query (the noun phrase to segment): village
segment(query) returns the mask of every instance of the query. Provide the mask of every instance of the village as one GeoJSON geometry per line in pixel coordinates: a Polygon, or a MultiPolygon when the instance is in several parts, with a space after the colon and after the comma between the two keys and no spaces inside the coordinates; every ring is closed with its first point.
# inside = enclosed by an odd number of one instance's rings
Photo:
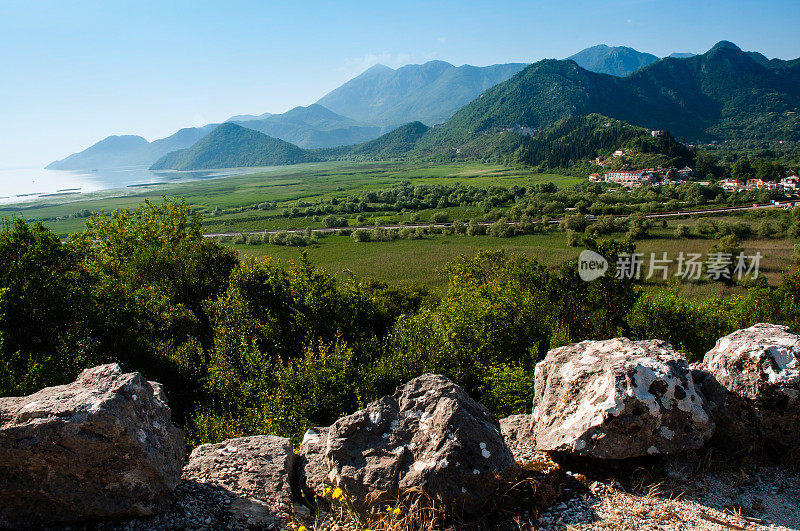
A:
{"type": "MultiPolygon", "coordinates": [[[[617,184],[629,188],[636,188],[643,185],[658,186],[675,185],[687,182],[695,175],[695,170],[691,167],[687,166],[680,169],[674,167],[662,168],[627,169],[627,165],[623,165],[623,169],[613,169],[602,174],[598,173],[593,173],[588,176],[590,182],[603,182],[617,184]]],[[[719,181],[719,185],[727,191],[739,191],[759,189],[774,190],[781,190],[787,192],[795,192],[800,191],[800,175],[790,175],[776,181],[770,181],[758,178],[743,180],[729,178],[719,181]]],[[[623,149],[618,149],[609,157],[596,157],[593,161],[594,165],[604,167],[613,165],[614,161],[629,154],[623,149]]],[[[655,137],[661,136],[662,131],[654,130],[650,134],[655,137]]],[[[702,185],[709,186],[711,181],[692,181],[702,185]]]]}

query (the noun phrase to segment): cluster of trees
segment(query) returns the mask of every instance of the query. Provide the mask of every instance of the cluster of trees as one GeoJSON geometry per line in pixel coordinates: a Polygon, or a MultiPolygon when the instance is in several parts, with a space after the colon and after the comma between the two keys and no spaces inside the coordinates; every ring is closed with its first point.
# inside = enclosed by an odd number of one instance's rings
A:
{"type": "MultiPolygon", "coordinates": [[[[253,433],[274,433],[298,438],[309,425],[326,425],[422,372],[445,373],[500,415],[523,411],[529,406],[535,364],[551,348],[580,340],[616,337],[665,338],[697,360],[720,335],[761,320],[800,326],[800,273],[789,272],[778,287],[756,282],[743,297],[687,301],[675,290],[641,292],[632,279],[613,277],[617,255],[636,251],[634,242],[585,238],[585,245],[608,258],[613,273],[588,284],[580,280],[575,260],[554,271],[535,261],[491,251],[450,263],[445,292],[436,294],[421,286],[396,286],[352,276],[341,280],[313,266],[302,252],[297,260],[285,264],[271,259],[241,259],[214,240],[202,237],[199,220],[182,201],[168,200],[158,204],[146,202],[136,210],[89,217],[86,231],[63,242],[41,224],[8,223],[0,234],[0,395],[20,395],[72,380],[81,368],[113,360],[165,384],[176,421],[186,430],[190,445],[253,433]]],[[[577,218],[564,222],[577,229],[577,218]]]]}
{"type": "Polygon", "coordinates": [[[610,189],[605,184],[586,182],[561,190],[552,182],[525,187],[513,186],[509,188],[498,186],[479,188],[458,183],[453,185],[412,185],[409,181],[390,188],[365,192],[341,198],[334,198],[312,205],[302,202],[282,213],[285,218],[316,217],[327,227],[347,227],[350,223],[348,216],[359,214],[355,221],[362,222],[364,213],[382,214],[433,211],[431,222],[448,222],[453,215],[447,209],[458,208],[476,210],[485,214],[483,221],[496,221],[500,216],[519,221],[525,216],[537,219],[562,215],[570,208],[582,213],[596,215],[671,211],[706,206],[730,206],[766,202],[786,197],[780,190],[746,190],[735,192],[727,192],[717,185],[705,186],[695,183],[677,186],[642,187],[630,190],[624,188],[610,189]]]}

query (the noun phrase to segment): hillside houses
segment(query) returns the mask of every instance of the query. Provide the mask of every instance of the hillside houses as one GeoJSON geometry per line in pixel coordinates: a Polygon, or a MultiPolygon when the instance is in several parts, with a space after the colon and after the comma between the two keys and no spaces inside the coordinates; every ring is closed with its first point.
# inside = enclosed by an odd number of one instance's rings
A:
{"type": "Polygon", "coordinates": [[[785,178],[780,181],[779,185],[782,189],[790,191],[796,191],[800,190],[800,176],[793,175],[785,178]]]}
{"type": "Polygon", "coordinates": [[[652,171],[644,170],[620,170],[607,172],[602,178],[606,182],[620,184],[627,187],[636,187],[641,186],[644,182],[648,182],[652,179],[653,175],[652,171]]]}

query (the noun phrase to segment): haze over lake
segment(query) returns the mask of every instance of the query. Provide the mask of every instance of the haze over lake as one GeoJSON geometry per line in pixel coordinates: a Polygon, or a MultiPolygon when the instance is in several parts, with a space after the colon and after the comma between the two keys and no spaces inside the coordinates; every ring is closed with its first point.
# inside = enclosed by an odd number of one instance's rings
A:
{"type": "Polygon", "coordinates": [[[36,168],[0,169],[0,203],[4,204],[30,201],[43,197],[52,197],[56,194],[60,195],[77,194],[157,184],[170,184],[261,171],[265,168],[227,169],[187,171],[149,171],[145,165],[132,167],[110,168],[85,171],[73,171],[49,170],[36,168]]]}

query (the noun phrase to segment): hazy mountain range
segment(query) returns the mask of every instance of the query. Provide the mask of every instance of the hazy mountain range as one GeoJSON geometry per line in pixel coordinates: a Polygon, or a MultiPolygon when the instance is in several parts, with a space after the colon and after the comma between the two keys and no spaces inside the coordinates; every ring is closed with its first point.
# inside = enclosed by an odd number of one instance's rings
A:
{"type": "Polygon", "coordinates": [[[182,129],[168,137],[150,142],[140,136],[132,135],[110,136],[93,145],[85,150],[50,164],[45,168],[59,170],[79,170],[101,168],[148,165],[164,155],[172,151],[189,147],[212,131],[218,124],[211,124],[201,127],[182,129]]]}
{"type": "Polygon", "coordinates": [[[441,60],[393,69],[378,64],[321,98],[318,103],[279,114],[243,115],[228,119],[241,127],[223,129],[224,134],[204,138],[215,126],[185,129],[170,137],[149,143],[137,136],[110,137],[84,151],[48,166],[54,169],[78,169],[127,164],[154,164],[154,168],[194,169],[224,162],[234,166],[249,165],[257,159],[261,164],[298,162],[338,157],[396,157],[406,153],[443,153],[461,146],[481,144],[480,136],[495,131],[532,132],[566,117],[599,114],[644,127],[664,129],[691,140],[740,138],[792,139],[800,134],[797,111],[800,106],[800,62],[768,59],[758,52],[744,52],[725,40],[702,55],[681,54],[663,59],[625,47],[593,46],[565,60],[544,60],[527,66],[519,63],[482,67],[454,66],[441,60]],[[235,148],[237,136],[261,155],[254,158],[235,148]],[[392,136],[376,137],[404,121],[420,123],[400,130],[392,136]],[[228,148],[239,155],[226,158],[221,153],[228,148]],[[275,158],[268,154],[269,149],[277,150],[275,158]],[[203,150],[214,151],[214,155],[204,156],[203,150]],[[167,153],[184,149],[180,156],[167,153]],[[286,141],[300,151],[287,148],[286,141]],[[262,136],[248,134],[257,130],[262,136]]]}
{"type": "Polygon", "coordinates": [[[307,107],[297,107],[282,114],[274,114],[262,119],[261,117],[243,120],[229,119],[229,121],[291,143],[304,148],[326,148],[359,143],[375,138],[381,134],[382,130],[380,126],[366,124],[338,114],[319,104],[313,104],[307,107]]]}
{"type": "Polygon", "coordinates": [[[483,67],[465,65],[458,67],[443,61],[431,61],[421,65],[408,65],[395,70],[383,65],[377,65],[324,96],[317,103],[335,112],[363,122],[395,127],[400,124],[417,121],[432,125],[444,122],[455,112],[487,89],[509,78],[524,68],[526,64],[518,63],[501,64],[483,67]]]}

